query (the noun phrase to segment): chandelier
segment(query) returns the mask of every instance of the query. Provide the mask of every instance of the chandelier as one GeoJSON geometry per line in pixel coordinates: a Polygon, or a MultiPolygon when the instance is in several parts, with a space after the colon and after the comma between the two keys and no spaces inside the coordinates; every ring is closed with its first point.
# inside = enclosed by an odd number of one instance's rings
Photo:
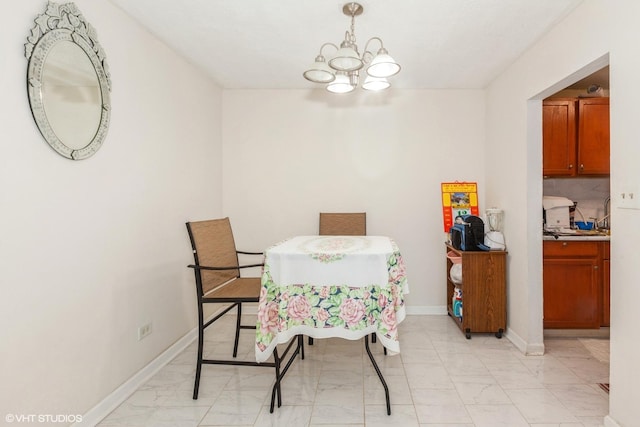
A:
{"type": "Polygon", "coordinates": [[[343,10],[344,14],[351,17],[351,24],[350,31],[345,31],[345,37],[339,47],[332,43],[325,43],[321,46],[320,51],[313,64],[302,74],[306,79],[315,83],[327,84],[326,89],[333,93],[347,93],[352,91],[359,85],[360,71],[364,68],[365,79],[362,88],[368,90],[382,90],[391,86],[387,79],[400,71],[400,66],[388,53],[379,37],[373,37],[366,42],[363,54],[359,54],[355,33],[355,16],[362,14],[363,8],[359,3],[351,2],[344,5],[343,10]],[[337,51],[327,62],[323,53],[326,47],[333,47],[337,51]],[[371,42],[378,42],[380,47],[375,55],[367,49],[371,42]]]}

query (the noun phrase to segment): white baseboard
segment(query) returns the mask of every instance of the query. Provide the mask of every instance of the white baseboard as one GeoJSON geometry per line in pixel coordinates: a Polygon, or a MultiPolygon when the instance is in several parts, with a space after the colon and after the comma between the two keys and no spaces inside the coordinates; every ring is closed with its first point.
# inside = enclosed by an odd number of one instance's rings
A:
{"type": "Polygon", "coordinates": [[[606,415],[604,419],[604,426],[607,427],[623,427],[615,421],[610,415],[606,415]]]}
{"type": "Polygon", "coordinates": [[[74,423],[73,426],[82,427],[95,426],[127,399],[140,387],[155,374],[177,356],[188,346],[197,339],[198,331],[197,327],[190,331],[157,357],[139,371],[90,410],[82,416],[82,422],[74,423]]]}
{"type": "Polygon", "coordinates": [[[506,337],[524,354],[530,356],[539,356],[544,354],[544,343],[536,344],[527,343],[526,341],[511,329],[508,327],[505,336],[506,337]]]}

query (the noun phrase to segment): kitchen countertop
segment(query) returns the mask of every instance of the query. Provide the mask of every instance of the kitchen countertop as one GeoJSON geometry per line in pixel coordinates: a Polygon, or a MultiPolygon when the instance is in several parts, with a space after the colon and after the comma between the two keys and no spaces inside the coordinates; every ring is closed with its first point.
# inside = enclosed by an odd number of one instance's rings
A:
{"type": "Polygon", "coordinates": [[[547,231],[543,232],[543,240],[547,240],[552,241],[556,240],[563,241],[577,241],[581,240],[592,241],[610,241],[610,234],[605,231],[589,230],[574,230],[569,233],[564,232],[560,233],[553,233],[547,231]]]}

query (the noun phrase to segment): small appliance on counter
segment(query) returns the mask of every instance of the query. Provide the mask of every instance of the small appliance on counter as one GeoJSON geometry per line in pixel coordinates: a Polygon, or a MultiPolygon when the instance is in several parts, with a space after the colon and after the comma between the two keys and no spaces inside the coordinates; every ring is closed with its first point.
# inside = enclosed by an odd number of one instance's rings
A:
{"type": "Polygon", "coordinates": [[[573,201],[565,197],[551,196],[543,196],[543,204],[545,219],[544,229],[554,231],[571,228],[570,209],[576,207],[573,201]]]}
{"type": "Polygon", "coordinates": [[[502,232],[504,212],[500,209],[496,208],[491,208],[486,210],[486,216],[489,229],[484,238],[484,244],[490,248],[490,250],[505,250],[506,246],[504,236],[502,232]]]}

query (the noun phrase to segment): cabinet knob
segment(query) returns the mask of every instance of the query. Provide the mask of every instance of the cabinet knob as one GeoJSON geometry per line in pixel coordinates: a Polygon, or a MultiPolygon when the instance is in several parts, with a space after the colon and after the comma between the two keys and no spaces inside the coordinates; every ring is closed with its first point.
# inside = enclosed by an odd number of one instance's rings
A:
{"type": "Polygon", "coordinates": [[[569,244],[567,242],[563,242],[562,245],[562,246],[566,246],[569,244]]]}
{"type": "Polygon", "coordinates": [[[594,269],[598,270],[596,269],[600,268],[596,265],[595,267],[594,265],[594,269]]]}
{"type": "Polygon", "coordinates": [[[569,169],[573,169],[573,164],[569,164],[569,169]]]}
{"type": "Polygon", "coordinates": [[[580,170],[584,170],[584,164],[580,164],[580,170]]]}

